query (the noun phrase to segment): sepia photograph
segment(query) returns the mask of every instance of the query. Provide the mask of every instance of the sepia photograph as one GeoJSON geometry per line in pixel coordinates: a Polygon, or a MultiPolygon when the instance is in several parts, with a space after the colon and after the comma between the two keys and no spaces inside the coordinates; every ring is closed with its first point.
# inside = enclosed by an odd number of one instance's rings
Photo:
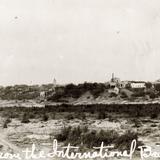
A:
{"type": "Polygon", "coordinates": [[[160,0],[124,0],[0,0],[0,160],[156,160],[160,160],[160,43],[160,0]]]}

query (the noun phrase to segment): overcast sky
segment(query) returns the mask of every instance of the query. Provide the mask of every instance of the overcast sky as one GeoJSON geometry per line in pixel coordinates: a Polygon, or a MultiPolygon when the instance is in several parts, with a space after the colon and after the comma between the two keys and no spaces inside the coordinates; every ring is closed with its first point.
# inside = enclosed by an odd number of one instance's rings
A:
{"type": "Polygon", "coordinates": [[[51,83],[54,77],[55,77],[59,83],[67,83],[72,82],[77,83],[87,81],[91,81],[104,82],[110,79],[112,71],[123,80],[155,80],[160,78],[160,0],[0,0],[0,85],[23,84],[51,83]]]}

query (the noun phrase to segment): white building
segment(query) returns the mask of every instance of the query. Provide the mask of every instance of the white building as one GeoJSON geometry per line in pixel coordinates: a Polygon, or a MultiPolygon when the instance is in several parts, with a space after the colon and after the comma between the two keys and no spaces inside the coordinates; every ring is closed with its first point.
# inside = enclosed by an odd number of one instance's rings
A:
{"type": "Polygon", "coordinates": [[[110,93],[114,93],[118,95],[119,93],[119,88],[115,87],[113,89],[109,89],[108,92],[110,93]]]}
{"type": "Polygon", "coordinates": [[[46,92],[45,91],[41,91],[40,94],[40,99],[44,99],[46,95],[46,92]]]}
{"type": "Polygon", "coordinates": [[[144,82],[135,83],[137,82],[133,82],[129,85],[131,85],[131,88],[146,88],[146,86],[144,82]]]}

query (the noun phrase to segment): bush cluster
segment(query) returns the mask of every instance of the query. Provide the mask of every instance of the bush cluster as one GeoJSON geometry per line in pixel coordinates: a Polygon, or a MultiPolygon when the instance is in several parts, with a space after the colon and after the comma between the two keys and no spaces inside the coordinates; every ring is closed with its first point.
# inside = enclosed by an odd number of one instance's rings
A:
{"type": "Polygon", "coordinates": [[[59,103],[60,99],[62,99],[68,97],[77,98],[81,97],[80,96],[88,91],[96,98],[101,94],[99,93],[103,93],[105,91],[106,87],[104,83],[90,83],[84,82],[86,83],[76,85],[74,84],[69,84],[63,87],[59,88],[57,86],[56,90],[56,94],[54,94],[51,98],[50,96],[48,100],[58,101],[59,103]]]}
{"type": "Polygon", "coordinates": [[[61,133],[56,135],[55,137],[58,141],[63,142],[66,144],[70,143],[71,145],[78,146],[82,144],[84,147],[91,148],[100,146],[103,141],[105,146],[109,145],[114,144],[115,148],[124,149],[130,149],[130,145],[132,141],[134,139],[138,141],[138,134],[130,131],[128,131],[122,135],[119,135],[116,131],[112,130],[106,131],[102,130],[98,131],[93,130],[91,131],[87,128],[89,127],[82,127],[80,126],[76,127],[72,127],[68,126],[70,127],[64,127],[61,132],[61,133]]]}

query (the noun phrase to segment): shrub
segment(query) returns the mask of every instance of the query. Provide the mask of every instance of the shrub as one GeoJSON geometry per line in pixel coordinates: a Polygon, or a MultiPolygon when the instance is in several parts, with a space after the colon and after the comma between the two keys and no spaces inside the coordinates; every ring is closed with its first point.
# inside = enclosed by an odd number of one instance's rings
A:
{"type": "Polygon", "coordinates": [[[0,150],[2,150],[3,146],[3,145],[0,144],[0,150]]]}
{"type": "MultiPolygon", "coordinates": [[[[135,140],[139,143],[141,142],[138,142],[138,134],[134,132],[130,131],[127,131],[126,133],[120,136],[119,137],[119,138],[115,140],[115,147],[122,150],[126,150],[130,149],[131,142],[134,140],[135,140]]],[[[137,145],[138,147],[138,144],[137,145]]]]}
{"type": "Polygon", "coordinates": [[[133,97],[145,97],[146,94],[144,90],[142,89],[135,89],[133,95],[133,97]]]}
{"type": "Polygon", "coordinates": [[[158,83],[154,85],[154,88],[158,91],[160,91],[160,83],[158,83]]]}
{"type": "Polygon", "coordinates": [[[48,121],[49,118],[47,114],[44,114],[42,120],[43,121],[48,121]]]}
{"type": "Polygon", "coordinates": [[[101,111],[98,113],[98,119],[105,119],[106,117],[106,116],[105,112],[101,111]]]}
{"type": "Polygon", "coordinates": [[[8,128],[8,124],[6,122],[3,124],[3,128],[8,128]]]}
{"type": "Polygon", "coordinates": [[[146,82],[145,85],[147,89],[153,88],[152,87],[152,83],[150,82],[146,82]]]}
{"type": "Polygon", "coordinates": [[[94,110],[90,110],[90,113],[93,114],[96,112],[94,110]]]}
{"type": "Polygon", "coordinates": [[[25,113],[24,112],[21,123],[29,123],[30,122],[27,114],[25,113]]]}
{"type": "Polygon", "coordinates": [[[110,98],[115,97],[117,97],[117,94],[113,92],[111,92],[109,96],[110,98]]]}
{"type": "Polygon", "coordinates": [[[128,95],[124,92],[121,93],[121,98],[128,98],[128,95]]]}
{"type": "Polygon", "coordinates": [[[69,114],[66,116],[64,117],[68,120],[70,120],[74,119],[74,118],[73,114],[69,114]]]}
{"type": "Polygon", "coordinates": [[[69,127],[64,127],[61,132],[61,133],[55,136],[56,139],[61,142],[66,141],[68,137],[71,130],[71,129],[70,125],[69,127]]]}
{"type": "Polygon", "coordinates": [[[76,113],[76,118],[83,120],[87,119],[86,118],[86,114],[82,112],[77,114],[76,113]]]}
{"type": "Polygon", "coordinates": [[[9,118],[7,118],[5,122],[8,124],[11,123],[11,119],[9,118]]]}
{"type": "Polygon", "coordinates": [[[155,99],[157,97],[155,93],[151,93],[153,94],[150,94],[150,98],[153,99],[155,99]]]}
{"type": "Polygon", "coordinates": [[[93,130],[92,131],[88,130],[88,127],[83,127],[77,126],[79,127],[70,128],[72,127],[63,128],[60,134],[56,135],[56,139],[59,141],[66,143],[70,143],[72,145],[76,146],[82,144],[83,144],[84,147],[91,148],[94,146],[100,146],[103,141],[105,145],[108,145],[112,143],[118,136],[118,134],[114,131],[105,131],[101,130],[100,132],[93,130]]]}
{"type": "Polygon", "coordinates": [[[114,140],[118,137],[118,133],[113,130],[107,131],[101,130],[98,134],[97,136],[99,143],[104,142],[105,146],[106,145],[113,143],[114,140]]]}
{"type": "Polygon", "coordinates": [[[158,113],[152,113],[150,117],[151,119],[155,119],[158,118],[158,113]]]}
{"type": "Polygon", "coordinates": [[[65,86],[60,88],[56,88],[56,93],[47,100],[57,101],[61,101],[64,98],[69,97],[78,98],[85,93],[89,91],[94,97],[95,98],[97,98],[100,94],[104,92],[106,88],[106,85],[103,83],[90,83],[84,82],[86,83],[76,85],[74,84],[69,84],[65,86]]]}
{"type": "Polygon", "coordinates": [[[11,119],[7,118],[4,123],[3,126],[3,128],[7,128],[9,123],[11,123],[11,119]]]}
{"type": "Polygon", "coordinates": [[[6,116],[9,118],[18,118],[19,116],[19,114],[15,112],[9,112],[8,115],[8,117],[6,112],[4,115],[6,118],[6,116]]]}
{"type": "Polygon", "coordinates": [[[36,113],[32,112],[31,113],[30,112],[28,116],[31,120],[32,119],[36,118],[36,113]]]}
{"type": "Polygon", "coordinates": [[[135,118],[131,121],[134,123],[134,126],[132,126],[138,128],[142,126],[142,124],[140,120],[135,118]]]}
{"type": "Polygon", "coordinates": [[[54,113],[51,113],[50,117],[51,119],[55,119],[56,115],[55,111],[54,113]]]}
{"type": "Polygon", "coordinates": [[[155,124],[151,124],[151,127],[157,127],[157,125],[155,124]]]}

